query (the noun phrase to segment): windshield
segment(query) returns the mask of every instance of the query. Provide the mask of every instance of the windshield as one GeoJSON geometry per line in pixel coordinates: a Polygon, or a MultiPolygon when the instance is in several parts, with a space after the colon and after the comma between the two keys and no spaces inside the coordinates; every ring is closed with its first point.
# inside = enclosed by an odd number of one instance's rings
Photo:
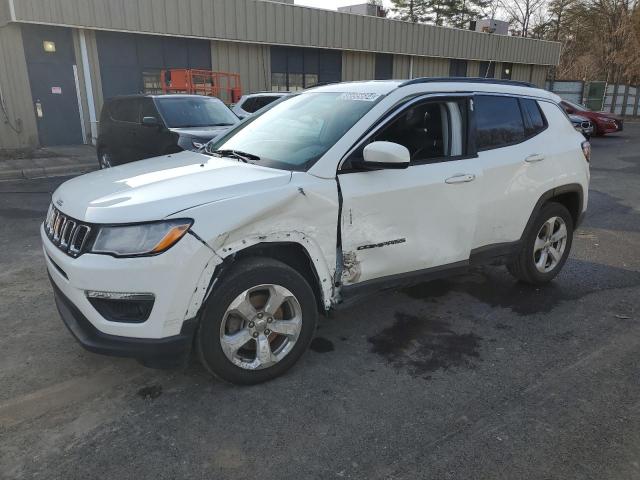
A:
{"type": "Polygon", "coordinates": [[[360,119],[374,106],[381,96],[376,94],[356,93],[326,93],[310,92],[288,98],[273,105],[274,106],[244,122],[221,138],[212,142],[207,145],[207,152],[224,151],[242,152],[245,156],[252,155],[261,165],[290,170],[306,170],[323,155],[360,119]]]}
{"type": "Polygon", "coordinates": [[[589,110],[585,107],[581,105],[576,104],[565,100],[565,104],[566,103],[576,110],[579,111],[587,111],[589,110]]]}
{"type": "Polygon", "coordinates": [[[233,125],[238,122],[238,118],[218,99],[204,97],[200,98],[196,97],[165,97],[163,98],[155,98],[158,108],[168,127],[173,128],[203,127],[216,126],[224,126],[233,125]]]}

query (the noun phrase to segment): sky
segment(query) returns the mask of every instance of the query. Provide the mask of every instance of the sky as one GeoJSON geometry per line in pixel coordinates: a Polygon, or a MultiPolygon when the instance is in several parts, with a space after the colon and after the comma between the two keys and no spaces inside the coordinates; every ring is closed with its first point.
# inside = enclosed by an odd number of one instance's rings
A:
{"type": "MultiPolygon", "coordinates": [[[[329,9],[336,10],[338,7],[352,5],[366,2],[366,0],[295,0],[295,4],[309,6],[319,8],[329,9]]],[[[391,0],[384,0],[385,7],[389,7],[391,4],[391,0]]]]}

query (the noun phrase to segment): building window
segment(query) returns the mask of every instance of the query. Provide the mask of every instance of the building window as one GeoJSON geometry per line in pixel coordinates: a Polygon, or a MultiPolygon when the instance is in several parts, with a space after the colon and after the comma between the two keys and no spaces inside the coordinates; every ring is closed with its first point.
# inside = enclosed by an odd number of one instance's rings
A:
{"type": "Polygon", "coordinates": [[[162,94],[161,74],[160,71],[142,71],[143,93],[148,94],[162,94]]]}
{"type": "Polygon", "coordinates": [[[501,79],[510,80],[511,80],[512,77],[513,65],[512,63],[503,63],[502,66],[501,79]]]}
{"type": "Polygon", "coordinates": [[[337,82],[341,81],[341,65],[342,59],[341,52],[328,51],[306,48],[284,47],[271,47],[271,91],[297,91],[318,85],[337,82]]]}
{"type": "Polygon", "coordinates": [[[492,62],[481,62],[480,64],[479,73],[479,77],[482,78],[495,78],[495,62],[491,61],[492,62]]]}
{"type": "Polygon", "coordinates": [[[388,80],[393,78],[393,55],[389,54],[385,54],[377,53],[375,59],[375,80],[388,80]]]}
{"type": "Polygon", "coordinates": [[[450,62],[450,66],[449,75],[452,77],[467,77],[467,60],[451,59],[450,62]]]}

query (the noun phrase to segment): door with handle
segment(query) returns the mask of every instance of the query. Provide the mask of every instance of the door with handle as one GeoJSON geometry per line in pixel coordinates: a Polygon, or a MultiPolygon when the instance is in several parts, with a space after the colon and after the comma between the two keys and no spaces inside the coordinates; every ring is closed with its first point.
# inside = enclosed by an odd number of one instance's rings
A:
{"type": "Polygon", "coordinates": [[[529,155],[525,158],[525,162],[530,163],[534,163],[539,162],[544,160],[544,156],[541,154],[534,153],[529,155]]]}
{"type": "Polygon", "coordinates": [[[347,279],[345,283],[355,283],[380,277],[457,263],[468,260],[474,239],[480,192],[481,172],[473,163],[475,159],[409,166],[406,170],[385,170],[354,172],[338,175],[343,197],[342,221],[341,226],[342,232],[343,252],[349,255],[348,261],[357,262],[356,276],[347,279]]]}
{"type": "Polygon", "coordinates": [[[553,177],[553,162],[545,158],[549,151],[549,145],[555,143],[551,129],[547,128],[540,108],[535,100],[515,97],[483,94],[474,98],[474,112],[478,150],[478,161],[483,172],[483,190],[480,201],[477,230],[473,248],[512,242],[519,240],[533,208],[543,191],[551,187],[549,183],[553,177]]]}
{"type": "MultiPolygon", "coordinates": [[[[438,267],[449,266],[468,261],[475,232],[479,199],[481,194],[482,172],[476,158],[464,158],[465,151],[461,146],[466,138],[463,117],[466,99],[453,102],[429,100],[425,103],[410,106],[378,132],[362,142],[381,140],[402,144],[411,152],[411,163],[407,169],[355,170],[346,166],[338,175],[343,200],[341,219],[342,250],[345,267],[342,281],[347,285],[384,277],[438,267]]],[[[349,157],[359,161],[360,150],[356,148],[349,157]]]]}

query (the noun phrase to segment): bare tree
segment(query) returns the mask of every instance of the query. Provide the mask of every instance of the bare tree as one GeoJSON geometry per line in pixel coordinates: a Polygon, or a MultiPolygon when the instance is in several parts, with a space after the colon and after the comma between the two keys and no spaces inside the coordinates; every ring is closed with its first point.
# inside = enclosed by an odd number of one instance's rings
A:
{"type": "Polygon", "coordinates": [[[545,0],[499,0],[500,7],[505,11],[509,18],[510,23],[515,26],[516,32],[521,36],[528,37],[530,32],[532,18],[545,4],[545,0]]]}

